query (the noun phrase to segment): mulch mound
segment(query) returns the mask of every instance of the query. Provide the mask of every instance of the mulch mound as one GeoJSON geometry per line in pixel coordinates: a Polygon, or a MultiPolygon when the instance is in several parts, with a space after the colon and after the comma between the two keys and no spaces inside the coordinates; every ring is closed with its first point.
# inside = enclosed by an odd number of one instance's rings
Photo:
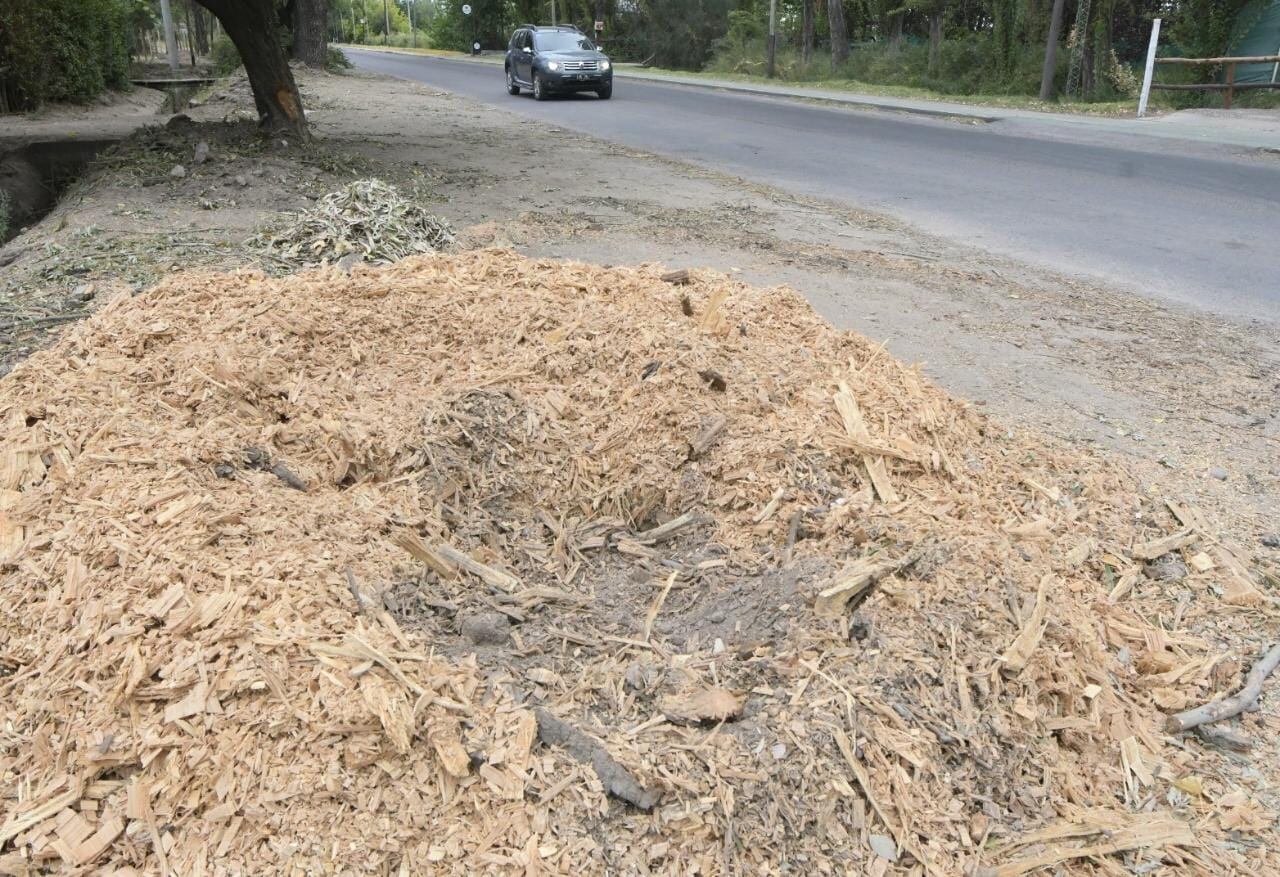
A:
{"type": "Polygon", "coordinates": [[[270,280],[258,274],[174,276],[143,295],[118,298],[0,381],[0,704],[0,874],[102,868],[104,873],[811,874],[1254,873],[1277,871],[1272,819],[1208,744],[1163,733],[1165,715],[1235,688],[1259,651],[1249,630],[1274,613],[1246,558],[1188,508],[1145,496],[1122,470],[1085,454],[995,425],[862,337],[833,330],[790,290],[755,290],[711,274],[599,268],[486,250],[270,280]]]}

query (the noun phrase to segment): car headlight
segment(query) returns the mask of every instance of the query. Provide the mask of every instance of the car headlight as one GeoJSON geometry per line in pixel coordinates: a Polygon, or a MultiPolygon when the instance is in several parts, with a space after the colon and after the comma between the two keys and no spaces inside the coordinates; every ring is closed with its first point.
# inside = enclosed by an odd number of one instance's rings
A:
{"type": "Polygon", "coordinates": [[[599,66],[599,70],[606,71],[610,69],[611,65],[609,60],[602,60],[599,66]]]}
{"type": "Polygon", "coordinates": [[[552,61],[548,61],[547,66],[548,70],[554,72],[558,70],[560,66],[558,62],[552,61]]]}

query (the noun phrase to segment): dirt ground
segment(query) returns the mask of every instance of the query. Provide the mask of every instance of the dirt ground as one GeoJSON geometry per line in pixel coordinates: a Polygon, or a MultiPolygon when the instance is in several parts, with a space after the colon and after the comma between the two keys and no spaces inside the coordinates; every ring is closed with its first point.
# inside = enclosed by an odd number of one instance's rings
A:
{"type": "MultiPolygon", "coordinates": [[[[786,284],[800,291],[834,324],[879,339],[897,358],[921,362],[941,385],[1010,423],[1108,449],[1127,460],[1153,493],[1184,496],[1230,524],[1244,546],[1273,558],[1280,492],[1280,324],[1235,323],[1052,274],[918,232],[889,218],[787,193],[553,128],[513,142],[512,121],[498,110],[407,82],[364,74],[300,74],[316,142],[308,146],[262,142],[249,121],[252,103],[243,80],[218,91],[166,126],[146,130],[100,160],[51,215],[0,250],[0,361],[21,357],[61,323],[84,313],[117,289],[141,289],[173,267],[243,267],[259,258],[245,240],[349,179],[376,175],[425,200],[460,229],[465,245],[508,244],[525,253],[610,264],[658,261],[675,267],[707,266],[735,273],[756,285],[786,284]],[[210,145],[209,160],[196,165],[192,151],[201,139],[210,145]]],[[[118,132],[121,114],[108,106],[75,115],[76,136],[91,136],[96,124],[118,132]]],[[[11,123],[12,135],[54,136],[68,120],[11,123]]]]}

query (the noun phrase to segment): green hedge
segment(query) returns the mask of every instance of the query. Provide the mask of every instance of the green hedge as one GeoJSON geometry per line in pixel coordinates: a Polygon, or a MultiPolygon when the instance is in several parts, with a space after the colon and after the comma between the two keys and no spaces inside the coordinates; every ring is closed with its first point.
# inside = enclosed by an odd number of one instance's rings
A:
{"type": "Polygon", "coordinates": [[[34,108],[47,101],[88,102],[108,88],[122,88],[128,85],[129,52],[127,26],[135,0],[0,0],[0,108],[12,111],[34,108]]]}

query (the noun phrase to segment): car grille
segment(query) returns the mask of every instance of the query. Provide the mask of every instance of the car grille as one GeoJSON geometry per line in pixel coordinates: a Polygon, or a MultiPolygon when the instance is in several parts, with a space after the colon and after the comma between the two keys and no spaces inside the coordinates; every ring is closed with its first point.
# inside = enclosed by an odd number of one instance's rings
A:
{"type": "Polygon", "coordinates": [[[596,72],[599,66],[597,60],[582,60],[578,61],[568,61],[564,62],[564,70],[576,72],[596,72]]]}

